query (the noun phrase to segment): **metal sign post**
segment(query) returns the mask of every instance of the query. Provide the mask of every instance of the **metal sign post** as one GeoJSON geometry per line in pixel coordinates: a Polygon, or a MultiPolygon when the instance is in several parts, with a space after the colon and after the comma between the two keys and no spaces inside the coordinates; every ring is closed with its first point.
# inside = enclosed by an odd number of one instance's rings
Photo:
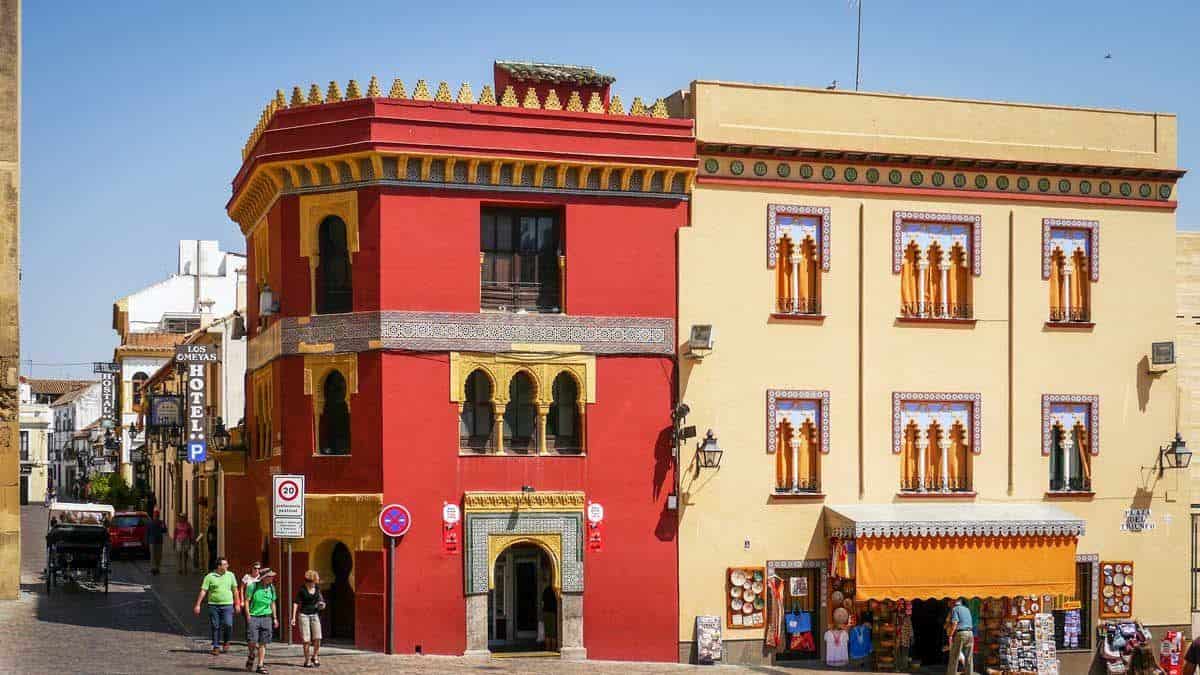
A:
{"type": "MultiPolygon", "coordinates": [[[[292,539],[304,538],[306,529],[305,516],[305,475],[275,474],[272,478],[272,535],[281,541],[287,539],[287,588],[290,589],[293,583],[292,570],[292,539]]],[[[290,622],[287,622],[288,645],[292,645],[293,637],[290,622]]],[[[290,611],[283,614],[290,616],[290,611]]]]}
{"type": "Polygon", "coordinates": [[[396,540],[406,534],[411,527],[412,519],[409,511],[404,505],[392,503],[384,506],[378,517],[378,524],[381,530],[388,540],[387,559],[386,592],[386,654],[394,654],[394,561],[396,540]]]}

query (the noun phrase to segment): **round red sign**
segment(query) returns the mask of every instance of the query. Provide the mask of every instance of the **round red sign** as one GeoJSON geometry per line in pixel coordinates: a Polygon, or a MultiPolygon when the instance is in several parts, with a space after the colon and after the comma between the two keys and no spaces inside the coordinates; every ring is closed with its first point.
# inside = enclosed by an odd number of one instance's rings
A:
{"type": "Polygon", "coordinates": [[[379,527],[384,534],[390,537],[400,537],[407,533],[411,525],[411,515],[407,508],[399,504],[390,504],[383,507],[378,518],[379,527]]]}
{"type": "Polygon", "coordinates": [[[280,500],[287,502],[293,501],[299,496],[299,486],[295,481],[288,479],[280,482],[277,489],[280,500]]]}

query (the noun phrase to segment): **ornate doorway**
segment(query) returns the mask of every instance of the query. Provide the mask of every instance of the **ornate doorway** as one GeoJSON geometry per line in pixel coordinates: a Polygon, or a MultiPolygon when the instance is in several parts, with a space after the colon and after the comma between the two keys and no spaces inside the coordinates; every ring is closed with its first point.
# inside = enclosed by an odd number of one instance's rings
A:
{"type": "Polygon", "coordinates": [[[553,560],[540,546],[530,543],[518,543],[506,549],[498,556],[493,569],[494,587],[489,592],[489,650],[493,652],[538,651],[553,651],[557,649],[559,618],[553,560]]]}

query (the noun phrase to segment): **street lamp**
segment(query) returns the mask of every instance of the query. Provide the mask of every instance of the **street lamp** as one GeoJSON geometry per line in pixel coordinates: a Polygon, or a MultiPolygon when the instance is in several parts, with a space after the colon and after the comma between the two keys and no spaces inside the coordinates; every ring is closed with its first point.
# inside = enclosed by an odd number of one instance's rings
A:
{"type": "Polygon", "coordinates": [[[230,442],[231,435],[226,429],[222,418],[218,416],[215,423],[215,427],[211,437],[215,452],[222,452],[228,449],[230,442]]]}
{"type": "Polygon", "coordinates": [[[723,454],[723,450],[719,447],[717,439],[710,428],[706,433],[705,437],[699,445],[697,449],[697,460],[698,468],[710,468],[719,469],[723,454]]]}
{"type": "Polygon", "coordinates": [[[1192,451],[1188,449],[1181,435],[1177,432],[1173,441],[1167,445],[1161,447],[1158,461],[1159,477],[1163,476],[1165,469],[1187,469],[1190,465],[1192,451]]]}

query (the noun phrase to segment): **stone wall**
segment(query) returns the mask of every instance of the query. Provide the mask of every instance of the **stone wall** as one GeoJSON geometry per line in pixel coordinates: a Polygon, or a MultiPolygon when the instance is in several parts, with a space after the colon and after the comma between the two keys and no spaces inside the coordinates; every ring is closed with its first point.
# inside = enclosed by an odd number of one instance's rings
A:
{"type": "Polygon", "coordinates": [[[19,345],[19,247],[18,202],[19,186],[20,56],[21,0],[0,0],[0,91],[5,92],[0,98],[0,600],[17,598],[20,576],[20,532],[18,438],[19,416],[18,395],[19,345]]]}

